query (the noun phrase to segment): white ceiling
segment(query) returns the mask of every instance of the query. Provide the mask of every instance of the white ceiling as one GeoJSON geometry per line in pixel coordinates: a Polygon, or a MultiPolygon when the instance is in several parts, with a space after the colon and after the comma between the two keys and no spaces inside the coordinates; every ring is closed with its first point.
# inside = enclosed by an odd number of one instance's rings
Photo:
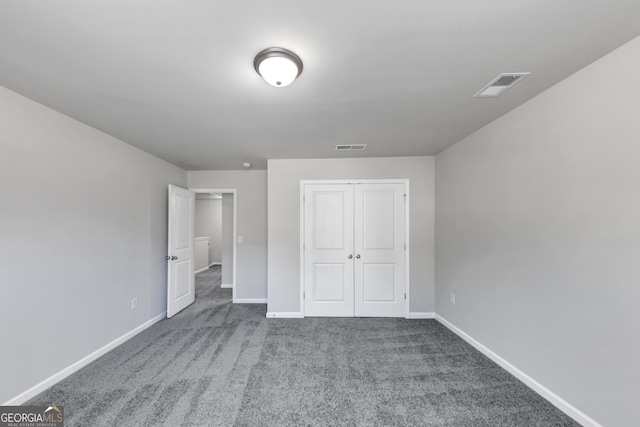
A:
{"type": "Polygon", "coordinates": [[[640,35],[640,0],[480,0],[325,0],[321,1],[279,0],[92,0],[0,0],[0,84],[186,169],[242,169],[242,161],[264,170],[267,158],[310,158],[433,155],[629,40],[640,35]],[[271,88],[252,69],[255,54],[272,45],[294,50],[305,62],[302,75],[288,88],[271,88]],[[479,99],[471,97],[500,72],[532,72],[531,76],[499,98],[479,99]],[[335,153],[335,144],[368,143],[366,152],[335,153]]]}

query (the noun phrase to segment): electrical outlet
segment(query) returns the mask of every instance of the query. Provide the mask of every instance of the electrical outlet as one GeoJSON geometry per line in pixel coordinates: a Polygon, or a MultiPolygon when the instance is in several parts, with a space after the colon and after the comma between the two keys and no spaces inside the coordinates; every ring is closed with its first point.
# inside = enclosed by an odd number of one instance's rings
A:
{"type": "Polygon", "coordinates": [[[133,298],[131,301],[131,308],[132,310],[136,310],[138,307],[138,300],[137,298],[133,298]]]}
{"type": "Polygon", "coordinates": [[[456,298],[454,293],[450,293],[450,300],[451,304],[454,304],[454,306],[456,302],[455,298],[456,298]]]}

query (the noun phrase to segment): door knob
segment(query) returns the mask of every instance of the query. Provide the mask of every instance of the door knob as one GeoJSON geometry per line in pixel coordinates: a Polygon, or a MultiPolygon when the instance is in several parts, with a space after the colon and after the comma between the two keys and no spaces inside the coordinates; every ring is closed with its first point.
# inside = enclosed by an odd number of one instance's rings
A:
{"type": "Polygon", "coordinates": [[[353,255],[351,254],[347,257],[350,259],[354,258],[353,257],[353,255]]]}
{"type": "Polygon", "coordinates": [[[166,260],[170,260],[171,258],[171,257],[167,255],[165,258],[166,260]]]}
{"type": "Polygon", "coordinates": [[[360,259],[361,258],[360,254],[357,254],[356,257],[356,259],[360,259]]]}
{"type": "Polygon", "coordinates": [[[176,256],[172,256],[171,258],[172,260],[176,260],[179,258],[176,256]]]}

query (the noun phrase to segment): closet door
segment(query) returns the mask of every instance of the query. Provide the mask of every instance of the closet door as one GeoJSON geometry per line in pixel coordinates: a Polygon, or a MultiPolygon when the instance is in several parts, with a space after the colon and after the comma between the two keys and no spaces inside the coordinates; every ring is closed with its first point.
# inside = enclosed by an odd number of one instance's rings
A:
{"type": "Polygon", "coordinates": [[[405,189],[404,184],[355,184],[354,226],[355,254],[355,317],[405,317],[405,189]]]}
{"type": "Polygon", "coordinates": [[[304,268],[305,316],[354,317],[354,283],[353,226],[354,222],[353,201],[353,184],[310,184],[305,186],[304,198],[304,268]]]}

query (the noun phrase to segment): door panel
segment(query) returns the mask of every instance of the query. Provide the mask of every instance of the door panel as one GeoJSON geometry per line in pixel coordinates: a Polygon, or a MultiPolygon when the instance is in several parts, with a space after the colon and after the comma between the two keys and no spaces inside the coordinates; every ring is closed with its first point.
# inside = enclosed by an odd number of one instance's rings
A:
{"type": "Polygon", "coordinates": [[[354,312],[356,317],[405,317],[405,263],[404,184],[361,184],[355,186],[354,198],[355,230],[355,305],[354,312]]]}
{"type": "Polygon", "coordinates": [[[369,263],[363,262],[362,266],[363,276],[363,303],[380,302],[396,302],[396,297],[395,289],[396,285],[395,264],[369,263]]]}
{"type": "Polygon", "coordinates": [[[394,197],[395,195],[393,191],[377,192],[364,190],[362,194],[363,212],[363,221],[362,225],[363,235],[363,249],[394,249],[395,243],[395,210],[394,197]]]}
{"type": "Polygon", "coordinates": [[[194,225],[195,195],[192,191],[169,185],[168,228],[168,251],[167,318],[171,317],[194,302],[195,295],[194,254],[195,244],[194,225]]]}
{"type": "Polygon", "coordinates": [[[182,192],[175,192],[173,196],[175,206],[174,207],[174,213],[176,218],[173,224],[175,228],[175,243],[174,250],[187,250],[194,244],[192,241],[192,225],[190,220],[190,216],[192,213],[190,195],[182,192]]]}
{"type": "Polygon", "coordinates": [[[353,317],[354,313],[353,296],[354,292],[353,246],[353,185],[305,185],[304,227],[305,233],[304,268],[305,316],[353,317]]]}
{"type": "Polygon", "coordinates": [[[313,294],[313,298],[315,302],[345,302],[344,281],[345,277],[345,264],[322,264],[316,263],[314,267],[313,294]]]}
{"type": "Polygon", "coordinates": [[[174,284],[174,295],[176,300],[178,300],[189,293],[190,289],[190,281],[189,277],[191,273],[191,263],[188,259],[187,261],[176,262],[174,266],[175,277],[174,284]]]}
{"type": "Polygon", "coordinates": [[[313,246],[315,250],[343,250],[348,239],[345,235],[345,192],[314,192],[313,197],[313,217],[314,231],[313,229],[314,242],[313,246]]]}

